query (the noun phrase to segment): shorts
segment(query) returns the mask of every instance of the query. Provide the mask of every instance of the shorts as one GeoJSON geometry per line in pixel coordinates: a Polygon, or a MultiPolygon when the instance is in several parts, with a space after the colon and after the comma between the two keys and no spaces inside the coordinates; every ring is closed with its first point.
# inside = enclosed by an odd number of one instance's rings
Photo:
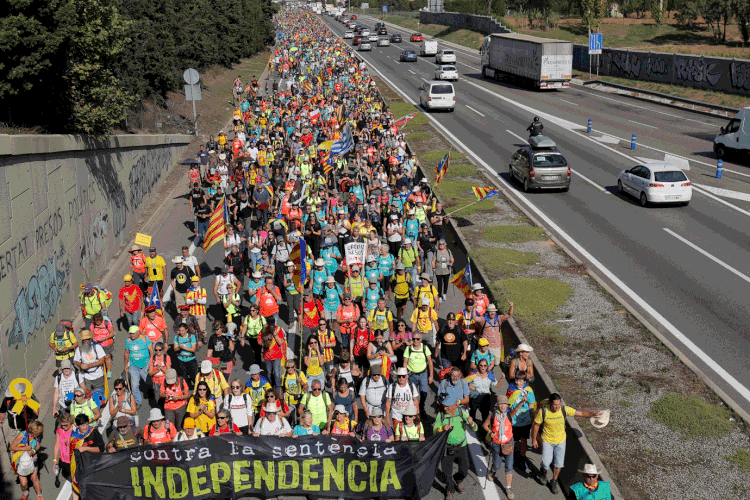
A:
{"type": "Polygon", "coordinates": [[[337,315],[336,311],[332,311],[324,310],[324,319],[328,321],[333,320],[337,320],[337,315]]]}
{"type": "Polygon", "coordinates": [[[115,349],[115,344],[113,341],[110,345],[106,346],[101,346],[105,354],[110,356],[114,353],[115,349]]]}
{"type": "Polygon", "coordinates": [[[186,305],[186,293],[182,293],[178,292],[175,289],[174,293],[175,299],[175,304],[178,308],[179,307],[183,305],[186,305]]]}
{"type": "Polygon", "coordinates": [[[495,359],[497,364],[504,361],[503,354],[503,349],[504,348],[501,347],[497,348],[489,348],[488,350],[491,352],[495,359]]]}
{"type": "Polygon", "coordinates": [[[396,298],[395,300],[395,304],[397,308],[404,307],[408,302],[408,298],[400,299],[401,298],[396,298]]]}
{"type": "Polygon", "coordinates": [[[513,426],[512,428],[513,436],[515,440],[520,440],[525,439],[526,441],[530,437],[530,433],[531,425],[526,425],[524,426],[513,426]]]}
{"type": "Polygon", "coordinates": [[[565,461],[566,441],[555,445],[542,441],[542,457],[541,468],[545,470],[549,469],[551,463],[553,468],[562,469],[565,461]]]}

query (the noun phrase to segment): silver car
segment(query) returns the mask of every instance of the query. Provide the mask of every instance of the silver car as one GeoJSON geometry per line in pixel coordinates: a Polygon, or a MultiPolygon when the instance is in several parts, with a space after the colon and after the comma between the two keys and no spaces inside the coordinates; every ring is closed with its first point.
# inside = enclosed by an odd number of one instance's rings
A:
{"type": "Polygon", "coordinates": [[[453,65],[442,65],[438,66],[435,72],[435,80],[449,80],[458,81],[458,73],[456,67],[453,65]]]}
{"type": "Polygon", "coordinates": [[[566,192],[570,189],[571,177],[571,170],[565,159],[552,140],[544,136],[537,136],[529,138],[529,145],[521,148],[514,153],[509,163],[509,173],[511,179],[515,178],[522,183],[524,192],[528,192],[534,189],[561,189],[566,192]]]}
{"type": "Polygon", "coordinates": [[[368,41],[362,41],[359,46],[359,51],[370,51],[372,50],[372,46],[370,42],[368,41]]]}
{"type": "Polygon", "coordinates": [[[380,47],[386,46],[390,46],[390,41],[388,37],[380,37],[377,42],[377,46],[380,47]]]}

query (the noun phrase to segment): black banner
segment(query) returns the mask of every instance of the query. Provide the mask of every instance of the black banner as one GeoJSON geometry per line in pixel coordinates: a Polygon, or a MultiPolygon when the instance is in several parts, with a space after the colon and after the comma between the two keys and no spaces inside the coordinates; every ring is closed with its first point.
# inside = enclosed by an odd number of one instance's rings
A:
{"type": "Polygon", "coordinates": [[[445,450],[448,433],[440,433],[421,442],[363,442],[351,437],[309,436],[297,438],[253,437],[229,435],[155,446],[143,446],[112,454],[76,453],[76,477],[84,500],[192,499],[197,500],[213,498],[270,497],[281,495],[340,497],[355,499],[386,498],[393,497],[418,499],[427,495],[431,489],[435,473],[445,450]]]}

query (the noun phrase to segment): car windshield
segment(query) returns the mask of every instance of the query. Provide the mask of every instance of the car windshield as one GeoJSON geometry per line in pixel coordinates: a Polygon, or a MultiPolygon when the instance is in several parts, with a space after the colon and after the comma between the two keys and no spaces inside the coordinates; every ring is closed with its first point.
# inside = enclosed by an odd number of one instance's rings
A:
{"type": "Polygon", "coordinates": [[[452,71],[456,71],[456,68],[453,66],[444,66],[443,65],[442,70],[447,72],[452,71]]]}
{"type": "Polygon", "coordinates": [[[680,182],[688,180],[685,175],[682,171],[676,170],[678,171],[662,171],[654,173],[654,177],[655,181],[660,182],[680,182]]]}
{"type": "Polygon", "coordinates": [[[413,55],[416,53],[413,51],[406,51],[405,50],[404,55],[413,55]]]}
{"type": "Polygon", "coordinates": [[[431,91],[432,94],[452,94],[453,92],[453,86],[448,84],[438,84],[432,86],[431,91]]]}
{"type": "Polygon", "coordinates": [[[534,155],[534,167],[538,167],[542,168],[547,167],[562,167],[567,166],[567,162],[561,154],[553,153],[543,153],[534,155]]]}
{"type": "Polygon", "coordinates": [[[455,53],[451,50],[444,50],[443,53],[443,55],[452,55],[455,53]]]}

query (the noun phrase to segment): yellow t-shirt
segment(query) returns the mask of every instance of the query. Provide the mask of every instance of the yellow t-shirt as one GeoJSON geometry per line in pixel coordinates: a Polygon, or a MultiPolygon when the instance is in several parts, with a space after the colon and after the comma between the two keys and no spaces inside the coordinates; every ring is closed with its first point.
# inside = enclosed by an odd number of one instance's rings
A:
{"type": "Polygon", "coordinates": [[[163,268],[167,265],[165,261],[160,254],[156,256],[158,257],[152,259],[150,256],[145,258],[145,262],[148,272],[148,276],[151,281],[161,281],[165,279],[163,272],[163,268]]]}
{"type": "MultiPolygon", "coordinates": [[[[73,332],[67,332],[65,336],[61,338],[57,338],[54,332],[51,335],[49,343],[55,344],[57,350],[58,349],[69,348],[73,346],[77,340],[73,332]]],[[[73,359],[75,353],[76,352],[72,350],[61,354],[55,354],[57,360],[73,359]]]]}
{"type": "Polygon", "coordinates": [[[425,333],[431,332],[433,327],[433,321],[437,321],[438,317],[434,309],[430,308],[426,311],[422,311],[421,308],[413,310],[410,320],[415,325],[418,332],[425,333]]]}
{"type": "MultiPolygon", "coordinates": [[[[562,409],[556,412],[552,412],[549,407],[549,403],[545,402],[546,411],[545,420],[543,425],[542,438],[543,441],[554,445],[560,444],[566,440],[565,421],[562,411],[562,409]]],[[[565,412],[567,416],[575,416],[576,409],[565,405],[565,412]]],[[[534,423],[542,424],[542,412],[540,408],[534,419],[534,423]]]]}
{"type": "Polygon", "coordinates": [[[427,358],[431,355],[431,351],[427,345],[423,345],[421,350],[414,350],[412,346],[408,346],[405,350],[403,358],[408,359],[407,368],[411,373],[423,373],[428,367],[428,363],[427,358]]]}
{"type": "MultiPolygon", "coordinates": [[[[200,430],[207,435],[210,430],[216,423],[215,418],[210,418],[204,414],[200,414],[195,420],[196,429],[200,430]]],[[[198,413],[201,404],[206,404],[208,411],[215,411],[216,409],[215,400],[211,399],[211,400],[200,399],[200,403],[196,405],[193,397],[191,397],[187,406],[187,413],[198,413]]]]}
{"type": "Polygon", "coordinates": [[[205,376],[200,372],[196,377],[194,394],[197,394],[198,384],[202,381],[206,383],[212,395],[216,397],[222,396],[224,392],[229,386],[225,379],[224,375],[216,369],[213,369],[211,374],[205,376]]]}
{"type": "Polygon", "coordinates": [[[311,351],[310,359],[310,363],[307,367],[307,376],[317,376],[323,374],[323,368],[321,367],[317,351],[311,351]]]}

